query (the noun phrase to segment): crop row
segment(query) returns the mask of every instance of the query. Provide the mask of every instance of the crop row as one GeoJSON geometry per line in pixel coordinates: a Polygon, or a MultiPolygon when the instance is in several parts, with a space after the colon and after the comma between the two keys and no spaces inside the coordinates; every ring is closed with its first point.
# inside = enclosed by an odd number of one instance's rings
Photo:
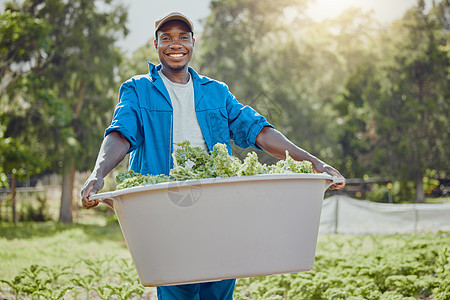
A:
{"type": "MultiPolygon", "coordinates": [[[[280,299],[347,299],[351,300],[372,299],[425,299],[446,300],[450,299],[450,233],[440,232],[438,233],[375,236],[358,236],[320,235],[318,243],[315,264],[311,271],[298,273],[238,279],[234,296],[235,300],[280,299]]],[[[67,266],[50,267],[35,265],[22,269],[12,280],[0,280],[0,296],[7,299],[155,299],[154,289],[144,288],[138,281],[137,274],[131,259],[119,259],[112,256],[108,256],[101,259],[80,259],[67,266]]]]}
{"type": "Polygon", "coordinates": [[[63,267],[59,266],[54,267],[50,267],[35,265],[23,269],[11,280],[1,280],[3,293],[0,293],[4,298],[10,295],[16,299],[123,299],[142,299],[146,293],[145,289],[138,281],[137,273],[131,260],[122,258],[118,259],[110,256],[99,259],[81,259],[68,266],[63,267]]]}
{"type": "Polygon", "coordinates": [[[347,299],[351,300],[374,299],[427,299],[450,300],[450,233],[440,232],[439,233],[375,236],[320,236],[314,268],[308,272],[242,279],[238,281],[235,294],[235,299],[288,299],[292,300],[303,299],[347,299]]]}

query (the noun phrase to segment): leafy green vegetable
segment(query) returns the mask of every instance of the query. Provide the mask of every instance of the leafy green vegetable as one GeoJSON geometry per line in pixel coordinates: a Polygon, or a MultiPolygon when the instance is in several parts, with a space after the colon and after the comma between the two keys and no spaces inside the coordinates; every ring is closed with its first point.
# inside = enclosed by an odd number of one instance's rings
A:
{"type": "Polygon", "coordinates": [[[243,163],[239,168],[237,176],[253,175],[270,173],[269,172],[268,168],[266,165],[262,165],[258,160],[258,155],[254,152],[250,152],[252,153],[248,153],[243,163]]]}
{"type": "MultiPolygon", "coordinates": [[[[340,235],[319,235],[314,267],[311,271],[258,277],[241,278],[237,280],[233,298],[237,300],[252,300],[283,299],[287,300],[308,299],[326,300],[331,299],[361,300],[372,299],[423,299],[450,300],[450,232],[441,231],[434,233],[398,234],[394,235],[362,235],[358,236],[340,235]]],[[[138,281],[138,276],[131,257],[121,258],[118,251],[113,254],[98,257],[70,260],[63,266],[47,266],[45,261],[41,261],[41,265],[33,264],[0,279],[0,299],[155,299],[155,289],[143,287],[138,281]]],[[[72,240],[83,244],[95,237],[105,237],[105,231],[91,231],[89,239],[79,239],[78,235],[65,237],[69,244],[72,240]]],[[[54,242],[62,243],[59,234],[53,233],[43,238],[53,247],[54,242]],[[50,238],[54,234],[59,238],[50,238]]],[[[11,257],[17,254],[17,246],[3,247],[3,257],[11,257]]],[[[30,243],[29,237],[17,237],[14,244],[35,245],[35,239],[30,243]]],[[[37,230],[47,232],[48,224],[35,224],[37,230]]],[[[86,229],[85,225],[71,223],[71,228],[86,229]]],[[[35,247],[28,247],[28,253],[41,251],[35,247]]],[[[3,224],[2,236],[9,236],[3,224]]],[[[64,248],[64,254],[76,250],[64,248]]],[[[14,233],[22,225],[14,225],[14,233]]],[[[103,249],[105,245],[99,245],[99,250],[103,249]]],[[[22,260],[29,259],[22,255],[22,260]]]]}
{"type": "Polygon", "coordinates": [[[131,171],[128,172],[119,174],[115,180],[121,184],[118,184],[117,189],[123,189],[128,187],[139,186],[143,185],[154,184],[163,182],[172,181],[173,180],[169,177],[165,175],[147,175],[147,176],[131,171]],[[118,177],[123,178],[122,182],[118,177]]]}
{"type": "Polygon", "coordinates": [[[318,241],[314,267],[311,271],[297,273],[245,278],[238,279],[233,297],[242,300],[267,299],[315,299],[319,300],[334,299],[364,300],[369,299],[427,299],[446,300],[450,299],[450,250],[449,246],[450,236],[448,232],[438,232],[401,235],[348,236],[334,235],[320,235],[318,241]]]}
{"type": "Polygon", "coordinates": [[[213,175],[212,177],[226,177],[237,176],[238,171],[241,166],[241,161],[236,157],[229,155],[226,145],[218,143],[214,147],[210,157],[213,175]]]}
{"type": "Polygon", "coordinates": [[[119,258],[111,256],[107,256],[100,259],[81,259],[63,267],[59,266],[50,267],[37,265],[31,265],[30,267],[22,269],[12,280],[0,280],[0,295],[1,299],[12,299],[9,295],[14,294],[14,299],[51,299],[49,300],[69,299],[143,299],[142,295],[145,293],[145,289],[138,281],[138,277],[134,266],[130,259],[119,258]]]}
{"type": "Polygon", "coordinates": [[[286,159],[278,161],[275,165],[268,166],[259,162],[257,153],[253,152],[249,153],[242,163],[237,157],[229,154],[225,144],[218,143],[213,147],[213,151],[209,154],[199,147],[192,147],[188,140],[178,144],[178,147],[173,154],[173,167],[170,171],[169,176],[163,175],[142,175],[133,171],[129,171],[124,173],[120,173],[116,178],[118,184],[117,189],[121,189],[131,187],[171,181],[180,181],[194,179],[240,176],[264,174],[291,173],[314,173],[311,162],[305,161],[296,161],[286,152],[286,159]]]}
{"type": "Polygon", "coordinates": [[[314,173],[312,166],[312,164],[308,161],[297,161],[290,157],[288,152],[286,150],[286,158],[287,159],[278,161],[275,165],[269,166],[269,172],[270,174],[281,173],[314,173]]]}

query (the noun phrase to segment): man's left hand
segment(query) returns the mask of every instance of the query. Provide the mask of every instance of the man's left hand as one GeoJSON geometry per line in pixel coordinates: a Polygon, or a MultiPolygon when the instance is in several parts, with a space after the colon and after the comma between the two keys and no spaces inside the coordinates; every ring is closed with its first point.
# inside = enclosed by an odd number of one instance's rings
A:
{"type": "Polygon", "coordinates": [[[336,189],[340,189],[344,187],[345,185],[345,179],[336,169],[331,166],[327,164],[322,162],[317,162],[319,163],[313,164],[313,168],[316,173],[322,173],[324,172],[334,177],[340,178],[344,179],[344,182],[336,183],[332,184],[329,188],[332,190],[336,189]]]}

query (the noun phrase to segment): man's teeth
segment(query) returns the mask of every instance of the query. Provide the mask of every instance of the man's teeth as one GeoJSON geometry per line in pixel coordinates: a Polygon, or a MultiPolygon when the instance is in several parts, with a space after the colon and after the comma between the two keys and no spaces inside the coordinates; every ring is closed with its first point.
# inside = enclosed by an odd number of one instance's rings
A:
{"type": "Polygon", "coordinates": [[[169,56],[174,57],[181,57],[184,55],[182,54],[169,54],[169,56]]]}

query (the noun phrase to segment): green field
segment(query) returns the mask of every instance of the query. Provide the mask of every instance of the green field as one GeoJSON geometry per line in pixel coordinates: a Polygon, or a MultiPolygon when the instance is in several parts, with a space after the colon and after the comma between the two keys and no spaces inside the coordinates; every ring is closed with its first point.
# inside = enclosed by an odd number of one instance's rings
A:
{"type": "MultiPolygon", "coordinates": [[[[314,269],[308,272],[252,278],[238,279],[234,299],[439,299],[450,299],[450,232],[445,232],[401,235],[354,236],[332,235],[320,235],[314,269]]],[[[117,223],[112,217],[109,221],[86,224],[30,223],[0,223],[0,295],[2,299],[42,299],[129,299],[155,299],[155,288],[142,288],[139,283],[131,258],[117,223]]]]}

